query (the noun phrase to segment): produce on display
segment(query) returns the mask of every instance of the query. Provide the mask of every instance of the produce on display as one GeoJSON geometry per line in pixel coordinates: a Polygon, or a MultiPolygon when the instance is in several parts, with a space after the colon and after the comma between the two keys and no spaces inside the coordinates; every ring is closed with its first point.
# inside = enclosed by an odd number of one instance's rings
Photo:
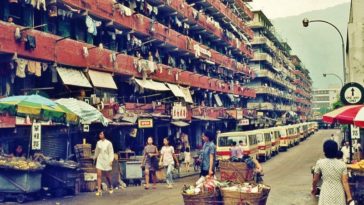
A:
{"type": "Polygon", "coordinates": [[[0,157],[0,169],[9,169],[25,171],[36,171],[41,170],[45,167],[42,165],[38,162],[30,160],[26,160],[25,158],[9,157],[0,157]]]}
{"type": "Polygon", "coordinates": [[[353,170],[364,171],[364,160],[361,160],[361,161],[354,164],[352,164],[348,165],[348,168],[353,170]]]}

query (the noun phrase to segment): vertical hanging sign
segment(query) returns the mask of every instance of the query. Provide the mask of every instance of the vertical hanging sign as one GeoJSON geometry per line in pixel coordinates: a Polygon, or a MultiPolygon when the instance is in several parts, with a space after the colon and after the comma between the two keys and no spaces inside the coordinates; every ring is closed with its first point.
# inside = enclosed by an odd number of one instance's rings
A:
{"type": "Polygon", "coordinates": [[[351,125],[351,138],[354,139],[360,139],[360,128],[353,125],[351,125]]]}
{"type": "Polygon", "coordinates": [[[41,148],[41,124],[39,123],[33,123],[32,126],[32,133],[31,131],[32,139],[32,150],[40,150],[41,148]]]}

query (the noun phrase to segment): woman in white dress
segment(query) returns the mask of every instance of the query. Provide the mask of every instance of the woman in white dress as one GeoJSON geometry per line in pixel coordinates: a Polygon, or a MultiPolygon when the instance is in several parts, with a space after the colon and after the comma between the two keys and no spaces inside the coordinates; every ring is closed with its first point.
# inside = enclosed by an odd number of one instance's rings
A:
{"type": "Polygon", "coordinates": [[[319,205],[344,205],[349,204],[352,200],[350,189],[348,182],[347,168],[345,163],[340,160],[336,159],[338,151],[338,146],[336,142],[332,140],[327,140],[324,144],[323,148],[326,158],[318,160],[315,167],[315,173],[312,186],[312,194],[316,196],[317,190],[317,184],[322,177],[323,183],[321,189],[319,200],[319,205]]]}
{"type": "Polygon", "coordinates": [[[102,130],[99,134],[99,140],[96,145],[95,154],[94,159],[96,159],[97,178],[98,190],[95,195],[98,196],[102,195],[101,182],[102,184],[102,174],[104,173],[108,183],[109,189],[109,193],[112,194],[113,190],[111,181],[111,177],[112,165],[114,158],[114,152],[112,143],[108,140],[106,139],[103,131],[102,130]]]}

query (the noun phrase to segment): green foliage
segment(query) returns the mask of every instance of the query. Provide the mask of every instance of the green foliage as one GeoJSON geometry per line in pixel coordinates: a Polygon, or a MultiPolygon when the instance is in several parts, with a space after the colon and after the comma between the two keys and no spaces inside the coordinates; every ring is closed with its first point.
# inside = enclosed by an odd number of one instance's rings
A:
{"type": "Polygon", "coordinates": [[[334,103],[333,104],[333,109],[337,109],[344,106],[342,102],[339,100],[334,103]]]}

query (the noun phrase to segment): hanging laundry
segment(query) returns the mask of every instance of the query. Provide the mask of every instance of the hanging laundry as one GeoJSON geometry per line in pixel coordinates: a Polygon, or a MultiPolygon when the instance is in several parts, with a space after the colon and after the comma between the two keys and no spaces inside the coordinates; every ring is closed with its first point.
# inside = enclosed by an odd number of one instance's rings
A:
{"type": "Polygon", "coordinates": [[[36,40],[35,36],[28,35],[26,36],[26,40],[25,49],[28,50],[32,50],[36,48],[36,40]]]}
{"type": "Polygon", "coordinates": [[[149,15],[151,15],[153,11],[153,6],[147,3],[146,4],[146,8],[149,15]]]}
{"type": "Polygon", "coordinates": [[[126,15],[124,16],[131,16],[133,12],[131,9],[121,4],[117,4],[117,9],[119,9],[120,15],[122,16],[126,15]]]}
{"type": "Polygon", "coordinates": [[[158,7],[153,7],[153,13],[156,15],[158,15],[158,7]]]}
{"type": "Polygon", "coordinates": [[[46,0],[37,0],[37,4],[36,7],[39,11],[41,8],[45,11],[46,11],[46,0]]]}
{"type": "Polygon", "coordinates": [[[42,71],[42,67],[40,62],[36,62],[35,67],[35,76],[40,77],[41,77],[42,71]]]}
{"type": "Polygon", "coordinates": [[[42,66],[42,71],[45,72],[48,68],[48,63],[42,63],[41,68],[42,66]]]}
{"type": "Polygon", "coordinates": [[[35,74],[36,70],[36,62],[34,61],[28,61],[27,66],[27,70],[29,74],[35,74]]]}
{"type": "Polygon", "coordinates": [[[49,17],[57,17],[58,16],[58,12],[57,7],[58,6],[52,5],[48,7],[48,13],[49,17]]]}
{"type": "Polygon", "coordinates": [[[50,68],[51,70],[52,76],[51,74],[52,78],[52,83],[57,83],[58,81],[57,67],[56,69],[57,66],[56,65],[52,65],[50,68]]]}
{"type": "Polygon", "coordinates": [[[89,16],[86,16],[85,22],[86,20],[86,25],[88,29],[87,31],[93,35],[96,36],[97,34],[97,27],[101,26],[102,22],[101,21],[97,21],[93,19],[89,16]]]}
{"type": "Polygon", "coordinates": [[[17,59],[16,62],[17,63],[16,76],[20,78],[25,78],[26,76],[25,70],[27,65],[28,61],[23,59],[17,59]]]}

